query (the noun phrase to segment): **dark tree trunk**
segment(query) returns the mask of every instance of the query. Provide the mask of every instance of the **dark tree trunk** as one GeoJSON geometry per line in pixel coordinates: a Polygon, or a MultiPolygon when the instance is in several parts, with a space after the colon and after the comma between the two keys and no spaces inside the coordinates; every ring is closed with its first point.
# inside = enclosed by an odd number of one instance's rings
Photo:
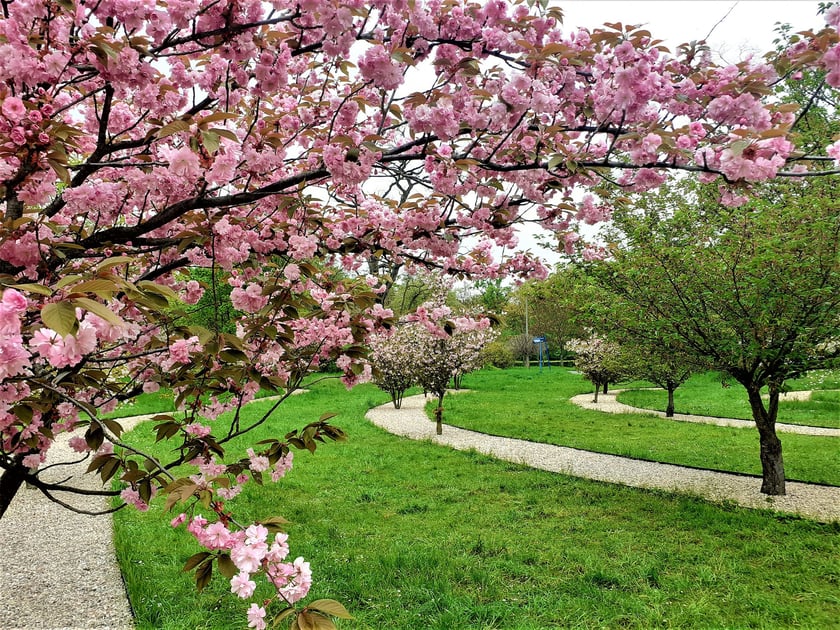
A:
{"type": "Polygon", "coordinates": [[[442,404],[444,396],[444,394],[440,394],[438,397],[438,406],[435,410],[436,430],[436,435],[442,435],[442,422],[443,408],[442,404]]]}
{"type": "Polygon", "coordinates": [[[671,384],[669,384],[667,388],[668,398],[668,402],[666,410],[666,417],[670,418],[674,416],[675,405],[674,404],[674,392],[676,387],[671,384]]]}
{"type": "Polygon", "coordinates": [[[600,383],[596,381],[595,384],[594,403],[597,403],[598,401],[599,392],[601,385],[600,383]]]}
{"type": "Polygon", "coordinates": [[[392,402],[395,409],[400,409],[403,399],[404,391],[391,391],[392,402]]]}
{"type": "Polygon", "coordinates": [[[23,456],[18,454],[13,461],[12,467],[4,470],[0,479],[0,520],[13,499],[23,483],[24,483],[28,468],[21,463],[23,456]]]}
{"type": "Polygon", "coordinates": [[[759,432],[760,440],[760,456],[762,467],[762,480],[761,492],[770,495],[785,495],[785,476],[781,442],[776,434],[775,425],[778,410],[779,392],[777,387],[771,385],[769,389],[769,402],[766,408],[760,394],[760,386],[751,384],[747,389],[753,417],[759,432]]]}
{"type": "Polygon", "coordinates": [[[603,384],[603,393],[606,394],[608,393],[608,381],[604,381],[603,384]]]}

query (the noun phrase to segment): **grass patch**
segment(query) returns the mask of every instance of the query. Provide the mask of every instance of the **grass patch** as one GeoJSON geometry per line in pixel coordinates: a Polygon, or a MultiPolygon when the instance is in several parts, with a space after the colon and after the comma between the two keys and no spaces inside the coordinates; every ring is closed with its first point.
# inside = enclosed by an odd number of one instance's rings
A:
{"type": "MultiPolygon", "coordinates": [[[[723,387],[719,376],[713,373],[694,376],[675,391],[675,412],[680,413],[752,420],[752,413],[743,387],[735,383],[728,387],[723,387]]],[[[810,401],[786,400],[782,394],[777,421],[782,423],[840,428],[840,390],[830,391],[815,391],[810,401]]],[[[636,407],[665,411],[668,396],[664,391],[642,390],[630,390],[618,394],[618,401],[636,407]]],[[[835,382],[831,375],[814,374],[808,381],[798,381],[793,384],[810,384],[818,390],[835,382]]]]}
{"type": "MultiPolygon", "coordinates": [[[[367,407],[386,402],[387,396],[367,385],[347,393],[334,383],[321,383],[308,394],[287,399],[271,424],[248,438],[247,442],[285,433],[329,411],[339,412],[335,422],[349,433],[349,443],[325,446],[314,455],[298,454],[294,470],[280,484],[249,489],[236,499],[237,513],[245,520],[277,513],[290,519],[292,556],[303,555],[312,563],[315,582],[310,598],[333,597],[345,603],[357,620],[341,623],[341,629],[494,629],[698,627],[832,627],[840,616],[840,528],[661,493],[579,480],[390,435],[363,420],[367,407]]],[[[187,533],[167,527],[171,515],[162,513],[157,499],[149,513],[124,510],[115,515],[115,543],[140,628],[243,628],[246,607],[217,575],[203,594],[196,593],[188,575],[179,571],[185,559],[200,549],[187,533]]],[[[530,379],[517,412],[554,403],[558,381],[530,379]]],[[[476,396],[447,399],[447,416],[455,415],[448,405],[496,393],[491,388],[476,396]]],[[[530,378],[524,371],[487,384],[530,378]]],[[[136,429],[150,444],[152,432],[147,424],[136,429]]],[[[229,449],[232,456],[245,449],[245,440],[229,449]]],[[[574,381],[582,392],[587,384],[574,381]]]]}
{"type": "MultiPolygon", "coordinates": [[[[541,373],[536,370],[515,369],[503,371],[483,371],[466,375],[463,387],[477,389],[481,394],[446,396],[444,422],[458,426],[483,432],[653,461],[756,475],[761,475],[757,430],[731,428],[669,420],[646,414],[609,414],[583,409],[568,401],[571,396],[589,391],[589,384],[581,376],[562,369],[552,368],[541,373]]],[[[789,479],[840,486],[837,438],[784,433],[780,435],[783,445],[786,472],[789,479]]]]}

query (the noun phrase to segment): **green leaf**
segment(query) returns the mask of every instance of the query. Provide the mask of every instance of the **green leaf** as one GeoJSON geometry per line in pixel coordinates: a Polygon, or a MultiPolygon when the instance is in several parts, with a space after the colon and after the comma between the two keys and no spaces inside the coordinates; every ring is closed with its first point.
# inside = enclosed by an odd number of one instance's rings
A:
{"type": "Polygon", "coordinates": [[[99,271],[132,262],[136,259],[126,256],[117,256],[106,259],[102,261],[96,266],[96,270],[99,271]]]}
{"type": "Polygon", "coordinates": [[[93,450],[98,450],[104,442],[105,437],[101,425],[92,423],[86,432],[84,438],[89,447],[93,450]]]}
{"type": "Polygon", "coordinates": [[[146,477],[147,473],[143,471],[137,470],[131,470],[124,473],[120,478],[123,481],[130,483],[135,483],[146,477]]]}
{"type": "Polygon", "coordinates": [[[55,286],[57,290],[68,286],[73,283],[82,279],[82,276],[75,274],[71,274],[63,277],[57,282],[55,286]]]}
{"type": "Polygon", "coordinates": [[[336,630],[335,624],[328,618],[317,613],[304,611],[298,614],[296,620],[300,630],[336,630]]]}
{"type": "Polygon", "coordinates": [[[164,297],[170,300],[177,300],[178,298],[177,294],[169,287],[149,281],[141,281],[137,283],[137,287],[143,291],[153,293],[164,297]]]}
{"type": "Polygon", "coordinates": [[[195,578],[197,590],[200,592],[208,585],[212,577],[212,560],[204,564],[200,565],[196,572],[195,578]]]}
{"type": "Polygon", "coordinates": [[[35,293],[43,295],[48,296],[52,295],[52,290],[49,288],[38,284],[30,283],[21,284],[13,285],[12,288],[32,293],[35,293]]]}
{"type": "Polygon", "coordinates": [[[106,455],[101,455],[94,458],[91,462],[86,472],[92,472],[100,469],[106,462],[110,460],[112,456],[110,454],[106,455]]]}
{"type": "Polygon", "coordinates": [[[113,477],[119,470],[121,463],[120,459],[116,457],[112,457],[104,464],[100,470],[100,474],[103,484],[113,477]]]}
{"type": "Polygon", "coordinates": [[[308,605],[307,608],[317,610],[328,614],[332,616],[344,619],[353,619],[353,618],[342,604],[336,600],[328,599],[320,599],[308,605]]]}
{"type": "Polygon", "coordinates": [[[157,135],[158,139],[161,139],[180,132],[185,132],[190,130],[190,124],[183,120],[174,120],[161,128],[157,135]]]}
{"type": "Polygon", "coordinates": [[[92,299],[84,298],[76,298],[71,301],[72,305],[77,306],[95,314],[104,320],[116,326],[123,325],[123,320],[106,306],[92,299]]]}
{"type": "Polygon", "coordinates": [[[550,158],[548,162],[547,167],[549,171],[553,170],[565,162],[565,156],[561,154],[555,154],[550,158]]]}
{"type": "Polygon", "coordinates": [[[208,153],[213,154],[217,152],[220,146],[219,135],[211,131],[201,131],[202,142],[208,153]]]}
{"type": "Polygon", "coordinates": [[[121,424],[115,420],[109,419],[103,419],[102,422],[115,436],[119,438],[124,430],[121,424]]]}
{"type": "Polygon", "coordinates": [[[752,144],[752,140],[739,140],[731,143],[730,149],[735,157],[740,157],[745,149],[752,144]]]}
{"type": "Polygon", "coordinates": [[[74,306],[68,302],[59,302],[44,305],[41,311],[41,317],[44,324],[49,328],[64,336],[74,334],[78,329],[78,321],[76,317],[74,306]]]}
{"type": "Polygon", "coordinates": [[[283,528],[282,526],[290,522],[285,519],[278,516],[273,516],[259,522],[271,532],[274,533],[282,532],[283,528]]]}
{"type": "Polygon", "coordinates": [[[93,279],[80,283],[72,288],[73,292],[88,293],[93,293],[103,299],[109,299],[118,289],[116,283],[111,280],[105,279],[93,279]]]}
{"type": "Polygon", "coordinates": [[[295,612],[295,607],[287,607],[284,609],[273,618],[272,626],[276,626],[287,617],[295,612]]]}

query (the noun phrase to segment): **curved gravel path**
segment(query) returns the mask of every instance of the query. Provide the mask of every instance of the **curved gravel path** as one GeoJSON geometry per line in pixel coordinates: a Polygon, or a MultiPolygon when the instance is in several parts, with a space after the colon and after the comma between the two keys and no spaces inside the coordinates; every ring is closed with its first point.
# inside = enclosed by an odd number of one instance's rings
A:
{"type": "MultiPolygon", "coordinates": [[[[16,495],[0,522],[0,548],[4,549],[0,563],[0,630],[129,630],[134,628],[133,618],[114,550],[112,518],[105,516],[91,516],[76,514],[49,500],[39,491],[23,487],[16,495]]],[[[72,476],[74,486],[100,491],[103,487],[96,476],[84,474],[90,461],[46,470],[41,477],[47,481],[66,481],[72,476]]],[[[61,494],[57,498],[85,511],[101,511],[108,508],[108,497],[61,494]]],[[[61,435],[51,447],[45,467],[54,462],[73,461],[81,457],[68,447],[68,435],[61,435]]],[[[125,431],[153,418],[156,413],[119,419],[125,431]]],[[[258,398],[258,402],[275,401],[283,396],[258,398]]]]}
{"type": "Polygon", "coordinates": [[[644,461],[511,438],[493,436],[446,425],[441,436],[435,435],[435,424],[424,413],[425,397],[419,395],[404,398],[401,410],[395,410],[390,403],[370,410],[366,417],[373,423],[392,433],[413,439],[426,440],[460,450],[472,450],[536,468],[584,478],[642,488],[653,488],[699,496],[715,502],[732,501],[746,507],[792,513],[823,522],[840,521],[840,487],[825,486],[787,481],[785,497],[771,497],[760,493],[760,479],[756,477],[724,473],[644,461]]]}
{"type": "MultiPolygon", "coordinates": [[[[135,626],[114,550],[112,519],[107,516],[92,516],[76,514],[49,500],[38,490],[22,487],[0,521],[0,548],[4,549],[0,567],[0,627],[4,630],[129,630],[135,626]]],[[[95,476],[84,474],[89,461],[45,470],[41,477],[47,481],[63,481],[72,475],[76,486],[91,490],[102,490],[102,485],[95,476]]],[[[108,498],[61,493],[56,497],[82,510],[99,511],[107,509],[108,498]]],[[[66,435],[56,440],[49,452],[47,462],[72,461],[81,457],[69,448],[66,435]]],[[[141,422],[152,419],[151,415],[119,420],[126,431],[141,422]]]]}
{"type": "MultiPolygon", "coordinates": [[[[605,394],[599,394],[597,403],[594,402],[593,393],[578,395],[571,398],[571,402],[583,408],[609,413],[642,413],[666,418],[666,412],[630,406],[617,401],[617,395],[626,390],[617,389],[605,394]]],[[[755,429],[755,423],[749,420],[680,414],[675,414],[670,420],[716,425],[720,426],[755,429]]],[[[783,432],[822,436],[840,437],[840,429],[811,426],[777,423],[776,428],[777,432],[783,432]]],[[[784,394],[782,400],[809,400],[811,391],[796,391],[784,394]]]]}

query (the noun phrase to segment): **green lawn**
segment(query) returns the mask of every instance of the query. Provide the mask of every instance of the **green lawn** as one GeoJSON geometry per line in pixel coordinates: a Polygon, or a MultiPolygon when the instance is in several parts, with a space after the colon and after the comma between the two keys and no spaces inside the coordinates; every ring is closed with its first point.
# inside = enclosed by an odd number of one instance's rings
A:
{"type": "MultiPolygon", "coordinates": [[[[341,623],[341,629],[398,629],[693,628],[829,628],[840,618],[840,527],[726,506],[716,506],[696,499],[579,480],[390,435],[363,420],[365,409],[388,398],[368,385],[346,393],[337,383],[322,383],[307,394],[287,399],[275,421],[247,442],[285,433],[331,410],[340,414],[333,421],[349,432],[349,443],[325,445],[315,455],[298,454],[294,470],[280,484],[250,489],[236,499],[236,512],[244,520],[280,514],[290,519],[292,556],[303,555],[312,563],[315,582],[310,598],[333,597],[346,604],[357,620],[341,623]]],[[[196,594],[189,575],[179,572],[184,560],[200,548],[183,529],[172,531],[157,499],[147,514],[125,509],[115,515],[115,543],[140,628],[244,628],[244,605],[218,575],[202,594],[196,594]]],[[[520,417],[562,400],[556,389],[587,390],[586,382],[563,385],[554,369],[542,381],[536,372],[480,375],[466,384],[481,392],[446,399],[448,421],[457,401],[499,399],[497,387],[523,380],[520,417]]],[[[152,434],[148,425],[137,428],[152,448],[152,434]]]]}
{"type": "MultiPolygon", "coordinates": [[[[643,459],[718,470],[760,475],[758,433],[753,429],[741,429],[675,421],[644,414],[610,414],[582,409],[568,400],[572,395],[589,392],[590,384],[579,375],[557,368],[542,371],[519,369],[503,370],[485,370],[464,377],[464,388],[477,390],[481,395],[468,393],[446,397],[444,423],[488,433],[643,459]]],[[[818,437],[786,433],[780,435],[783,445],[786,472],[789,479],[835,485],[840,485],[840,441],[835,437],[818,437]]]]}
{"type": "MultiPolygon", "coordinates": [[[[752,420],[751,410],[743,387],[734,382],[723,388],[718,374],[708,373],[693,377],[675,391],[675,412],[681,413],[752,420]]],[[[840,388],[832,391],[815,391],[810,401],[787,401],[782,394],[777,422],[793,424],[840,428],[840,388]]],[[[667,403],[667,395],[664,391],[632,390],[619,393],[617,401],[636,407],[664,411],[667,403]]],[[[813,387],[822,388],[836,384],[836,377],[818,379],[815,374],[814,379],[795,381],[791,384],[807,389],[813,387]]]]}

